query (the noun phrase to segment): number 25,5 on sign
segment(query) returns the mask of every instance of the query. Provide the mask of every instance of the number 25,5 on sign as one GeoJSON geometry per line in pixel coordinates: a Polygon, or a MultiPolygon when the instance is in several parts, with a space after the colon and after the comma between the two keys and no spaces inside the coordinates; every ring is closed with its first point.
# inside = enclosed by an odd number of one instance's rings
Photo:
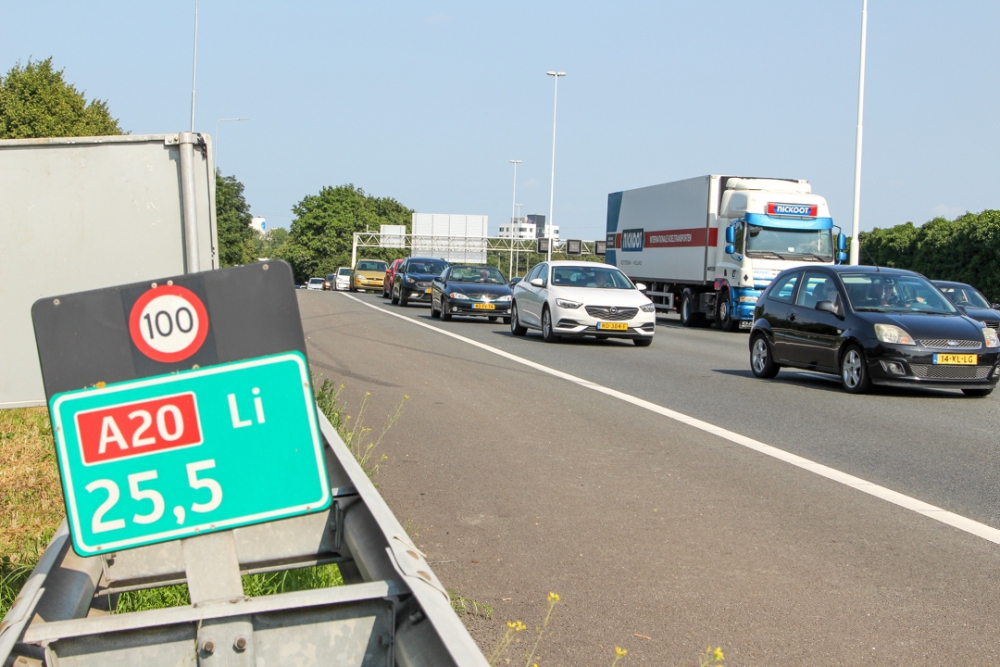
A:
{"type": "Polygon", "coordinates": [[[330,500],[305,360],[298,351],[58,395],[51,403],[60,466],[75,550],[82,555],[90,555],[324,509],[330,500]]]}

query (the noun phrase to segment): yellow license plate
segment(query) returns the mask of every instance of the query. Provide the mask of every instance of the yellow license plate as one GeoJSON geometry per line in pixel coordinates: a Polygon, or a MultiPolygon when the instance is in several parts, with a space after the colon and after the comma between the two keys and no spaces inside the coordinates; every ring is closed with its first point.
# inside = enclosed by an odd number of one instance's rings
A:
{"type": "Polygon", "coordinates": [[[489,310],[495,310],[495,305],[493,304],[478,303],[474,305],[474,309],[489,310]]]}
{"type": "Polygon", "coordinates": [[[978,361],[978,354],[934,354],[933,361],[934,364],[956,365],[976,365],[978,361]]]}
{"type": "Polygon", "coordinates": [[[627,330],[628,328],[627,323],[611,322],[598,322],[598,329],[607,330],[627,330]]]}
{"type": "Polygon", "coordinates": [[[425,293],[429,294],[433,291],[432,290],[431,288],[427,288],[425,291],[425,293]]]}

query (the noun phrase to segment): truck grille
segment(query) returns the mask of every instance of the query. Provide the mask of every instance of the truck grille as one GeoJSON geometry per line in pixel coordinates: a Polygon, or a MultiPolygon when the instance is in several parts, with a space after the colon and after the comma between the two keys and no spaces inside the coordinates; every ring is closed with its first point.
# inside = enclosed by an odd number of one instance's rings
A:
{"type": "Polygon", "coordinates": [[[987,366],[959,366],[937,365],[927,365],[909,364],[914,376],[921,378],[950,379],[962,380],[985,379],[989,374],[991,368],[987,366]]]}
{"type": "Polygon", "coordinates": [[[638,313],[638,308],[622,308],[594,306],[586,306],[587,313],[592,317],[603,320],[616,321],[630,320],[638,313]]]}
{"type": "Polygon", "coordinates": [[[924,347],[935,349],[943,349],[947,350],[954,349],[978,349],[982,347],[982,343],[977,341],[946,339],[928,339],[917,341],[924,347]],[[952,345],[949,343],[956,343],[956,345],[952,345]]]}

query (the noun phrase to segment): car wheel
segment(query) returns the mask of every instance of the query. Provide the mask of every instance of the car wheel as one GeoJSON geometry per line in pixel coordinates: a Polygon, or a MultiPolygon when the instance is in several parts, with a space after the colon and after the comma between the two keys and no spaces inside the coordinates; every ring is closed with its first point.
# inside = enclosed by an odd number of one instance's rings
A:
{"type": "Polygon", "coordinates": [[[542,337],[545,342],[556,342],[560,337],[554,333],[549,309],[547,305],[543,307],[542,316],[542,337]]]}
{"type": "Polygon", "coordinates": [[[440,318],[444,321],[449,321],[452,319],[452,315],[450,311],[450,306],[446,299],[442,299],[441,304],[441,311],[440,318]]]}
{"type": "Polygon", "coordinates": [[[696,312],[696,295],[690,290],[685,289],[682,294],[681,305],[681,322],[684,327],[700,327],[704,325],[705,321],[705,317],[703,313],[696,312]]]}
{"type": "Polygon", "coordinates": [[[397,298],[397,304],[401,307],[406,307],[408,303],[406,298],[404,289],[401,286],[397,298]]]}
{"type": "Polygon", "coordinates": [[[994,388],[990,387],[991,388],[978,388],[964,389],[962,390],[964,395],[970,397],[984,398],[988,396],[993,392],[994,388]]]}
{"type": "Polygon", "coordinates": [[[774,362],[771,346],[767,339],[766,335],[762,333],[757,333],[751,344],[751,370],[756,377],[767,379],[774,378],[780,370],[780,366],[774,362]]]}
{"type": "Polygon", "coordinates": [[[648,338],[637,338],[633,339],[634,345],[640,347],[647,347],[651,345],[653,341],[652,336],[648,338]]]}
{"type": "Polygon", "coordinates": [[[843,388],[850,393],[859,394],[869,392],[871,385],[871,380],[863,351],[856,345],[849,345],[841,358],[841,379],[843,388]]]}
{"type": "Polygon", "coordinates": [[[393,288],[390,293],[390,298],[391,304],[396,305],[397,305],[399,301],[399,297],[397,291],[393,288]]]}
{"type": "Polygon", "coordinates": [[[509,320],[511,334],[515,336],[524,336],[528,330],[523,326],[520,323],[518,315],[518,308],[516,302],[512,303],[511,316],[509,320]]]}
{"type": "Polygon", "coordinates": [[[389,293],[386,289],[384,285],[383,284],[382,297],[383,299],[391,297],[389,293]]]}
{"type": "Polygon", "coordinates": [[[430,313],[432,318],[439,318],[441,314],[441,310],[440,312],[437,308],[435,308],[434,302],[432,297],[431,304],[431,311],[430,313]]]}
{"type": "Polygon", "coordinates": [[[736,330],[739,323],[738,319],[734,319],[730,301],[730,293],[728,289],[722,289],[717,293],[716,302],[716,326],[723,331],[732,332],[736,330]]]}
{"type": "Polygon", "coordinates": [[[503,320],[503,324],[508,325],[511,323],[511,318],[509,317],[503,317],[502,320],[503,320]]]}

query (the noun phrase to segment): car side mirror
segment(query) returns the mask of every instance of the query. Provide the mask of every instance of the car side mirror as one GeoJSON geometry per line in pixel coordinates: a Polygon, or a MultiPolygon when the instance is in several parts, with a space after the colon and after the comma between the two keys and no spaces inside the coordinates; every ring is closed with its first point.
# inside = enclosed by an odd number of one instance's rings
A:
{"type": "Polygon", "coordinates": [[[640,282],[635,284],[636,289],[640,291],[645,291],[647,288],[646,284],[640,282]]]}
{"type": "MultiPolygon", "coordinates": [[[[735,230],[733,226],[728,226],[725,231],[725,240],[727,244],[735,244],[735,230]]],[[[731,252],[727,250],[728,254],[732,254],[731,252]]]]}
{"type": "Polygon", "coordinates": [[[735,245],[731,243],[725,246],[725,250],[726,254],[732,255],[735,254],[735,245]]]}
{"type": "Polygon", "coordinates": [[[530,284],[535,287],[543,287],[544,285],[544,281],[540,278],[535,278],[530,281],[530,284]]]}
{"type": "Polygon", "coordinates": [[[823,300],[818,302],[814,308],[819,311],[828,312],[835,315],[839,317],[840,315],[838,307],[831,301],[827,300],[823,300]]]}
{"type": "Polygon", "coordinates": [[[1000,303],[993,303],[992,305],[991,303],[991,308],[995,310],[1000,310],[1000,303]]]}

